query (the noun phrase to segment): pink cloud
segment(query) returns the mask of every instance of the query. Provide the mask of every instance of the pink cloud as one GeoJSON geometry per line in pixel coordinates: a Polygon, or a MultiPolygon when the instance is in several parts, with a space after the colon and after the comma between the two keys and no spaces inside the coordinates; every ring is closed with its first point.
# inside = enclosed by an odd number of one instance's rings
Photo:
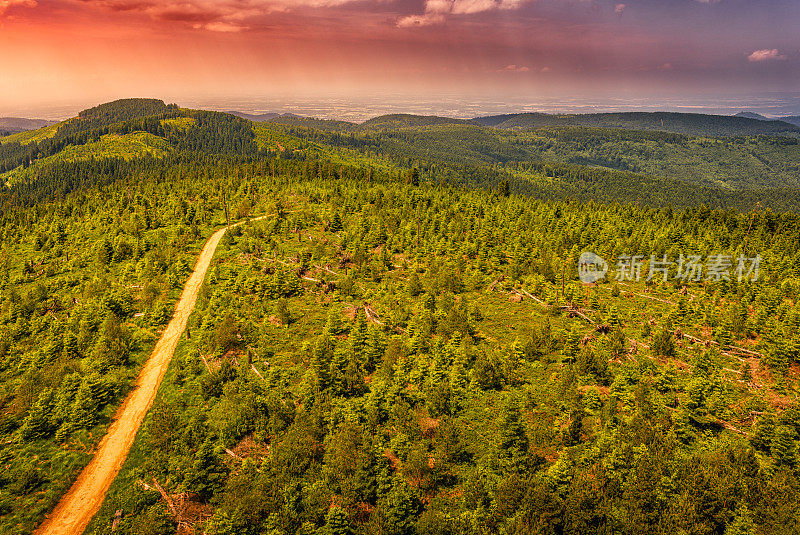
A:
{"type": "Polygon", "coordinates": [[[37,5],[36,0],[0,0],[0,15],[4,14],[10,7],[18,6],[23,7],[36,7],[37,5]]]}
{"type": "Polygon", "coordinates": [[[426,0],[424,14],[415,14],[400,18],[396,24],[400,27],[426,26],[444,23],[448,16],[455,15],[468,15],[497,10],[506,10],[517,9],[530,0],[426,0]]]}
{"type": "Polygon", "coordinates": [[[211,22],[201,26],[204,29],[210,31],[226,33],[234,33],[242,31],[248,28],[247,27],[232,23],[217,21],[215,22],[211,22]]]}
{"type": "Polygon", "coordinates": [[[530,68],[526,66],[519,66],[514,64],[510,64],[498,70],[498,72],[513,72],[517,73],[524,72],[529,72],[530,68]]]}
{"type": "Polygon", "coordinates": [[[619,15],[623,15],[622,14],[625,10],[627,6],[626,4],[622,3],[617,3],[615,6],[614,12],[619,15]]]}
{"type": "MultiPolygon", "coordinates": [[[[233,0],[227,1],[203,0],[71,0],[76,3],[117,12],[140,13],[155,19],[173,22],[183,22],[189,24],[194,28],[217,32],[237,32],[247,28],[240,22],[250,18],[277,12],[286,12],[295,9],[336,7],[355,2],[359,0],[233,0]]],[[[0,0],[0,13],[2,13],[4,4],[36,4],[35,0],[0,0]]]]}
{"type": "Polygon", "coordinates": [[[752,52],[748,57],[748,61],[753,62],[758,62],[774,60],[785,60],[787,56],[780,54],[778,49],[760,49],[752,52]]]}

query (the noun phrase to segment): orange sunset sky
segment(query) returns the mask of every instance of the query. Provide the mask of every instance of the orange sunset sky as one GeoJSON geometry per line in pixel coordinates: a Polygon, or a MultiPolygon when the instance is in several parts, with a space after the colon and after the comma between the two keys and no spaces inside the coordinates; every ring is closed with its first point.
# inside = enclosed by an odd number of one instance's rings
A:
{"type": "Polygon", "coordinates": [[[0,0],[0,114],[52,103],[92,103],[125,96],[151,96],[173,100],[208,96],[287,95],[330,96],[344,94],[468,94],[586,95],[611,94],[627,96],[737,94],[767,98],[772,92],[795,91],[800,85],[800,5],[796,0],[640,0],[605,1],[569,0],[234,0],[221,2],[206,0],[0,0]]]}

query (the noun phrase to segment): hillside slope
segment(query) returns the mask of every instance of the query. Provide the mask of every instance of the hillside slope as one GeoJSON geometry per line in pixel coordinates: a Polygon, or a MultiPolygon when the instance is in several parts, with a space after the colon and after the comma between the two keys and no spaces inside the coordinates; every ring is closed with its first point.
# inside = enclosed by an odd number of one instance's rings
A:
{"type": "Polygon", "coordinates": [[[800,130],[797,126],[783,121],[765,121],[744,117],[665,112],[626,112],[571,115],[553,115],[541,113],[528,113],[481,117],[472,120],[485,125],[506,129],[531,130],[545,127],[564,126],[578,126],[662,131],[695,136],[743,136],[789,134],[799,134],[800,130]]]}
{"type": "Polygon", "coordinates": [[[54,124],[56,121],[52,121],[40,119],[34,119],[11,117],[0,117],[0,136],[12,134],[42,128],[54,124]]]}

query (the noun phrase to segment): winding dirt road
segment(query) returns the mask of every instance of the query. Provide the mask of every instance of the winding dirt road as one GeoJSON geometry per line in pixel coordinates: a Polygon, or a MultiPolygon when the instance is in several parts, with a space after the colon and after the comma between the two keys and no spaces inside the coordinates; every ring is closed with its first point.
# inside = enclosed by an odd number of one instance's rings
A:
{"type": "Polygon", "coordinates": [[[99,444],[94,457],[81,473],[78,478],[53,511],[33,534],[36,535],[78,535],[83,533],[92,518],[100,508],[105,496],[126,458],[144,418],[152,403],[195,304],[199,292],[219,241],[230,226],[217,231],[209,238],[197,260],[193,273],[185,285],[173,317],[155,346],[152,353],[139,374],[136,387],[125,399],[107,433],[99,444]]]}

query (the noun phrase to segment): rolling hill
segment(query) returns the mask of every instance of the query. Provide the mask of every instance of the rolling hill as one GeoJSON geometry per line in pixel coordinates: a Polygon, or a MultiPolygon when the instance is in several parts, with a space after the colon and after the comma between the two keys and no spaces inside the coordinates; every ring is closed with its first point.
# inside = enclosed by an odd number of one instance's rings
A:
{"type": "Polygon", "coordinates": [[[236,111],[227,111],[226,113],[248,120],[255,122],[263,122],[281,118],[283,117],[290,118],[300,118],[301,116],[290,113],[286,113],[270,112],[258,114],[253,114],[236,111]]]}
{"type": "Polygon", "coordinates": [[[10,117],[0,117],[0,136],[13,134],[41,128],[54,124],[56,121],[52,121],[40,119],[34,119],[10,117]]]}
{"type": "Polygon", "coordinates": [[[800,127],[783,121],[764,121],[747,117],[742,117],[666,112],[628,112],[626,113],[607,113],[572,115],[553,115],[541,113],[528,113],[482,117],[473,120],[484,125],[503,129],[532,130],[545,127],[564,126],[578,126],[662,131],[695,136],[748,136],[759,135],[800,134],[800,127]]]}
{"type": "Polygon", "coordinates": [[[800,127],[800,116],[788,116],[786,117],[782,117],[781,120],[797,126],[800,127]]]}
{"type": "MultiPolygon", "coordinates": [[[[534,114],[499,116],[472,121],[440,117],[397,114],[376,117],[362,124],[283,115],[256,122],[226,113],[182,109],[155,99],[128,99],[100,105],[59,124],[5,138],[0,147],[0,181],[10,184],[41,180],[51,166],[84,158],[114,160],[176,156],[188,151],[211,155],[224,154],[242,158],[258,158],[269,154],[292,159],[333,161],[348,165],[367,166],[400,175],[413,166],[420,169],[424,180],[495,188],[506,181],[514,191],[543,199],[589,199],[682,207],[701,204],[746,209],[758,202],[783,212],[800,208],[800,145],[797,137],[773,136],[694,136],[660,131],[578,126],[542,126],[565,117],[534,114]],[[532,118],[538,128],[531,130],[517,127],[532,118]]],[[[774,127],[773,122],[731,117],[664,114],[669,117],[665,125],[706,125],[706,129],[753,123],[774,127]]],[[[652,126],[659,114],[607,114],[567,117],[571,121],[652,126]]]]}

